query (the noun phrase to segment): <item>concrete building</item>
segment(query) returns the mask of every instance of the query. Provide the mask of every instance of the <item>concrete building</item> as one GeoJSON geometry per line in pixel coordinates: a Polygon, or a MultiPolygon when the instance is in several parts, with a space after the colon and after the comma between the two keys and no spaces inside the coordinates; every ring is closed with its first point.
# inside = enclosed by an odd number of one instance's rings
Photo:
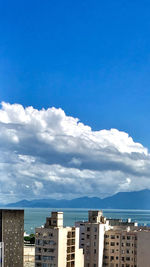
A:
{"type": "Polygon", "coordinates": [[[24,245],[24,267],[35,267],[35,246],[33,245],[24,245]]]}
{"type": "Polygon", "coordinates": [[[80,228],[80,247],[83,248],[84,252],[84,266],[87,267],[102,267],[103,265],[103,260],[104,240],[104,235],[106,230],[109,229],[109,223],[104,216],[103,217],[102,211],[97,211],[93,210],[95,211],[89,211],[89,215],[88,220],[87,222],[77,222],[76,221],[75,226],[80,228]]]}
{"type": "Polygon", "coordinates": [[[140,227],[132,228],[132,230],[129,226],[127,229],[119,229],[121,228],[109,230],[105,233],[104,254],[103,266],[114,267],[149,267],[150,265],[150,228],[144,228],[140,227]]]}
{"type": "Polygon", "coordinates": [[[128,229],[129,230],[125,230],[119,229],[117,230],[110,230],[105,233],[104,251],[104,255],[103,266],[126,267],[133,267],[137,266],[137,239],[136,232],[133,232],[128,229]]]}
{"type": "Polygon", "coordinates": [[[4,267],[23,267],[23,260],[24,234],[24,210],[14,210],[0,209],[0,238],[1,256],[2,254],[1,261],[2,259],[1,266],[4,267]]]}
{"type": "Polygon", "coordinates": [[[43,228],[36,228],[36,233],[35,256],[35,267],[83,267],[84,265],[83,250],[79,248],[79,228],[71,227],[63,227],[63,212],[52,212],[51,217],[47,217],[45,225],[43,228]]]}
{"type": "Polygon", "coordinates": [[[103,216],[102,211],[89,211],[89,217],[87,222],[76,222],[75,226],[80,228],[80,247],[83,248],[84,254],[84,267],[142,267],[150,267],[150,228],[146,227],[138,227],[137,223],[133,223],[129,218],[126,222],[119,219],[112,219],[108,220],[103,216]]]}

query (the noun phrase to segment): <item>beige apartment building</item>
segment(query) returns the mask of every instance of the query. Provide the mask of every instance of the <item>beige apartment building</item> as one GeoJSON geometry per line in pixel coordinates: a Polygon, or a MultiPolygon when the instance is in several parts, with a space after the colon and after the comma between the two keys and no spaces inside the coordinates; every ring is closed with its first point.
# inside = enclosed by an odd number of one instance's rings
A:
{"type": "Polygon", "coordinates": [[[105,233],[110,227],[109,228],[109,223],[104,216],[103,217],[102,211],[89,211],[88,215],[88,221],[86,222],[77,222],[76,221],[75,226],[80,228],[80,241],[79,243],[81,248],[83,248],[84,252],[84,266],[87,267],[102,267],[103,265],[103,261],[104,241],[104,237],[105,233]]]}
{"type": "Polygon", "coordinates": [[[108,220],[103,216],[102,211],[89,211],[89,217],[87,222],[76,222],[75,226],[80,228],[80,247],[83,248],[84,254],[84,267],[142,267],[150,267],[150,228],[146,227],[138,227],[137,223],[132,223],[129,219],[125,222],[121,220],[112,219],[108,220]]]}
{"type": "Polygon", "coordinates": [[[150,228],[146,227],[140,227],[129,219],[127,221],[123,221],[120,219],[106,219],[103,215],[102,211],[93,210],[88,212],[88,221],[84,222],[85,221],[76,222],[74,227],[63,227],[63,212],[52,212],[50,218],[49,216],[46,220],[45,226],[40,228],[36,228],[35,261],[35,267],[110,267],[150,267],[150,228]]]}
{"type": "Polygon", "coordinates": [[[134,229],[129,227],[125,230],[126,229],[116,229],[110,230],[105,233],[104,253],[104,257],[103,266],[114,267],[149,267],[150,265],[150,229],[148,228],[143,228],[137,227],[134,229]]]}
{"type": "Polygon", "coordinates": [[[52,212],[50,218],[49,216],[46,220],[45,226],[40,228],[36,228],[36,232],[35,255],[35,267],[84,267],[84,259],[83,252],[82,248],[79,248],[79,228],[71,227],[63,227],[63,212],[52,212]]]}

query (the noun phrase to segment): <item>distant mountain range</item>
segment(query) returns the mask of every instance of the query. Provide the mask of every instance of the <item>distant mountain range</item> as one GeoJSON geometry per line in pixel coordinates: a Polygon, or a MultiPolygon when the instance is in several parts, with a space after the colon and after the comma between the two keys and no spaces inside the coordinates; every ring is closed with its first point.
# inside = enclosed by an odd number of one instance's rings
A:
{"type": "Polygon", "coordinates": [[[101,199],[97,197],[83,197],[70,200],[60,199],[62,200],[50,199],[38,199],[29,201],[27,200],[23,200],[15,203],[11,203],[4,206],[7,207],[22,207],[43,208],[83,208],[104,209],[150,209],[150,190],[141,190],[143,191],[125,192],[121,192],[114,195],[113,196],[102,199],[101,199]]]}

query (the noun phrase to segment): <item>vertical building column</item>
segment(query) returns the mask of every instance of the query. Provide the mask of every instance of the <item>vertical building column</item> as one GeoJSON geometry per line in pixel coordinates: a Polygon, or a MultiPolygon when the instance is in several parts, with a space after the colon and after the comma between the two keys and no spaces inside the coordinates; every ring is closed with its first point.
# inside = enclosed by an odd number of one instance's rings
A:
{"type": "Polygon", "coordinates": [[[105,225],[103,224],[99,224],[99,240],[98,255],[98,267],[103,267],[103,258],[104,244],[104,239],[105,229],[105,225]]]}

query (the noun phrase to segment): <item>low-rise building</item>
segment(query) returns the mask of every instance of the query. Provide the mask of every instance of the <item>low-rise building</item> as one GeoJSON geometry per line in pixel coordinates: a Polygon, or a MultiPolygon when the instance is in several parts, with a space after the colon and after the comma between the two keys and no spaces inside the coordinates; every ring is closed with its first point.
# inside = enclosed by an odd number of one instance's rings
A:
{"type": "Polygon", "coordinates": [[[24,245],[24,267],[35,267],[35,246],[33,245],[24,245]]]}

